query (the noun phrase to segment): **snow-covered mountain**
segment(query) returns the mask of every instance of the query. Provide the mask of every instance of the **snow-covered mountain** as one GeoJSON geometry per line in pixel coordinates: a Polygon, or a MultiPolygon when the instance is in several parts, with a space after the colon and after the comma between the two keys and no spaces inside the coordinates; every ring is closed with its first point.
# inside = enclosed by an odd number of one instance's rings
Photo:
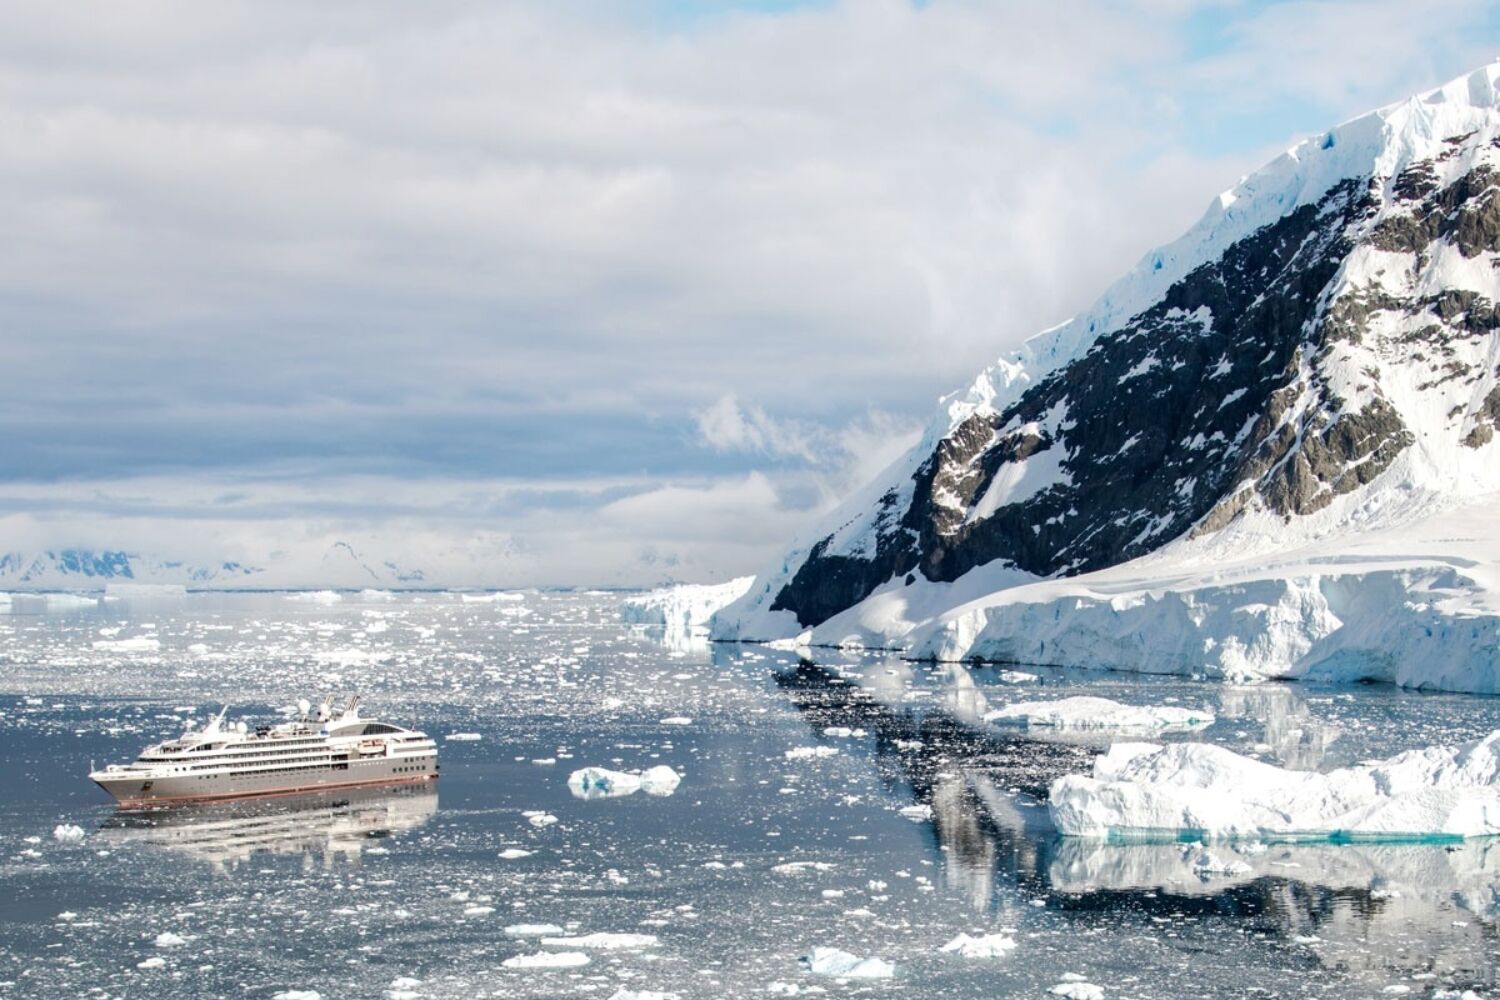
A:
{"type": "Polygon", "coordinates": [[[978,657],[1237,676],[1337,674],[1464,690],[1500,691],[1500,318],[1500,74],[1499,63],[1306,140],[1217,198],[1186,236],[1148,255],[1084,314],[1039,335],[944,401],[921,442],[882,477],[817,527],[716,619],[717,637],[895,645],[937,659],[978,657]]]}
{"type": "Polygon", "coordinates": [[[176,585],[202,589],[267,589],[283,587],[421,587],[427,584],[423,570],[402,567],[391,561],[367,558],[347,542],[337,540],[319,552],[277,552],[253,565],[231,559],[187,560],[113,549],[66,548],[30,553],[0,553],[0,590],[95,590],[120,583],[176,585]]]}

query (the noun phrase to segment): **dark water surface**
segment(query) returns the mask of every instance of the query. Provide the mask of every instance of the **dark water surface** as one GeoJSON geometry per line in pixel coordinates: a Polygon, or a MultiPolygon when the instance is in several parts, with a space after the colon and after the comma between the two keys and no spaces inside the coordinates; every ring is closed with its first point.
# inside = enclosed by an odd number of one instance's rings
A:
{"type": "Polygon", "coordinates": [[[1038,679],[827,653],[816,663],[757,647],[707,647],[617,625],[617,597],[531,593],[482,602],[455,595],[212,596],[55,608],[19,601],[0,627],[0,997],[273,996],[295,990],[329,997],[610,997],[623,990],[689,998],[806,995],[1038,998],[1075,975],[1117,997],[1370,997],[1500,988],[1500,845],[1214,848],[1248,869],[1232,876],[1198,873],[1192,844],[1108,845],[1057,838],[1040,799],[1057,774],[1086,769],[1099,741],[1045,742],[983,726],[978,717],[1006,700],[1088,693],[1133,702],[1209,706],[1220,720],[1199,737],[1290,767],[1324,768],[1500,729],[1500,700],[1363,688],[1239,687],[1094,672],[1034,671],[1038,679]],[[440,738],[443,777],[435,790],[337,795],[139,816],[118,814],[85,776],[91,762],[121,761],[229,701],[231,718],[266,719],[299,697],[358,689],[369,713],[422,728],[440,738]],[[588,765],[635,771],[662,763],[684,775],[675,795],[579,800],[568,791],[567,774],[588,765]],[[798,959],[819,944],[895,963],[893,979],[845,982],[809,974],[798,959]],[[554,924],[567,935],[654,935],[623,948],[549,946],[505,932],[519,924],[554,924]],[[1000,958],[964,958],[940,949],[959,933],[1010,935],[1017,946],[1000,958]],[[506,967],[512,957],[563,950],[586,953],[588,964],[551,970],[506,967]],[[55,839],[58,824],[80,825],[82,842],[55,839]]]}

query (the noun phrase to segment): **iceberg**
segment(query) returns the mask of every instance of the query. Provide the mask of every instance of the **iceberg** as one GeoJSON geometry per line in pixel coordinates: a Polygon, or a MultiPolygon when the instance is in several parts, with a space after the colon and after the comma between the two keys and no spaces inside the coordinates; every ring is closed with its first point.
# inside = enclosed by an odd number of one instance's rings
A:
{"type": "Polygon", "coordinates": [[[1056,828],[1066,836],[1121,840],[1148,839],[1386,841],[1450,840],[1500,834],[1500,734],[1499,730],[1480,740],[1455,747],[1433,747],[1409,751],[1380,762],[1343,768],[1326,773],[1292,771],[1204,743],[1171,744],[1120,743],[1095,760],[1092,775],[1066,775],[1051,785],[1049,811],[1056,828]]]}
{"type": "Polygon", "coordinates": [[[513,969],[550,969],[573,968],[588,965],[592,959],[584,952],[538,952],[514,956],[506,959],[501,963],[503,967],[513,969]]]}
{"type": "Polygon", "coordinates": [[[672,795],[681,781],[681,776],[669,766],[659,765],[640,772],[620,772],[597,767],[586,767],[571,772],[568,781],[569,789],[575,797],[588,800],[629,796],[640,790],[651,796],[662,797],[672,795]]]}
{"type": "Polygon", "coordinates": [[[672,629],[705,628],[713,615],[745,594],[754,581],[754,577],[746,576],[715,585],[686,584],[660,588],[627,598],[621,604],[620,614],[623,623],[664,626],[672,629]]]}
{"type": "Polygon", "coordinates": [[[1215,721],[1215,714],[1205,709],[1195,709],[1170,706],[1134,706],[1099,697],[1079,696],[1059,700],[1014,703],[984,714],[985,721],[1003,725],[1014,725],[1032,728],[1139,730],[1144,731],[1190,731],[1207,727],[1215,721]]]}

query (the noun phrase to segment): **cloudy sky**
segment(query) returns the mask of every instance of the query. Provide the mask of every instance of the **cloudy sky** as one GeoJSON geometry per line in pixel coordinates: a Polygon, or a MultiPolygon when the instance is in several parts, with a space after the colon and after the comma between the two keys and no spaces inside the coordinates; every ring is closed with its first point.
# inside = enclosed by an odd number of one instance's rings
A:
{"type": "Polygon", "coordinates": [[[900,453],[943,394],[1029,335],[1079,310],[1151,247],[1179,235],[1218,192],[1309,132],[1440,83],[1500,54],[1500,14],[1482,2],[1071,2],[700,0],[517,3],[81,1],[0,6],[0,439],[0,551],[104,546],[191,560],[266,560],[348,539],[363,552],[464,582],[617,584],[751,572],[812,517],[900,453]]]}

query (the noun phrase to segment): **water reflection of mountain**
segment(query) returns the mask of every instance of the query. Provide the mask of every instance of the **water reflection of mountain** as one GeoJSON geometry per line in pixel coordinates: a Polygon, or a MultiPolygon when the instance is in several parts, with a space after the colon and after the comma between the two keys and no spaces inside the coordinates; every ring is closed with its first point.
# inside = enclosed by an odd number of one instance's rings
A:
{"type": "MultiPolygon", "coordinates": [[[[1299,949],[1326,968],[1377,978],[1437,973],[1447,981],[1492,988],[1500,979],[1500,843],[1474,840],[1455,847],[1407,845],[1378,846],[1292,845],[1211,848],[1215,865],[1197,844],[1111,844],[1058,837],[1045,813],[1045,792],[1054,776],[1089,767],[1092,749],[999,732],[981,722],[990,696],[1006,697],[961,665],[931,669],[903,663],[869,665],[843,671],[803,661],[776,674],[776,681],[816,732],[835,725],[872,733],[875,767],[888,790],[933,808],[930,828],[947,883],[979,909],[1020,924],[1030,900],[1045,896],[1050,909],[1085,927],[1126,918],[1185,937],[1183,926],[1234,925],[1230,932],[1248,945],[1299,949]]],[[[1251,689],[1226,689],[1220,699],[1228,717],[1261,723],[1270,753],[1289,766],[1316,767],[1337,731],[1313,718],[1300,694],[1277,685],[1251,689]]]]}
{"type": "Polygon", "coordinates": [[[382,838],[416,829],[432,818],[438,805],[435,785],[293,796],[269,800],[188,807],[169,810],[117,812],[102,824],[97,839],[118,845],[145,844],[181,853],[224,872],[260,854],[303,855],[304,868],[331,867],[341,858],[354,863],[365,849],[382,838]]]}

